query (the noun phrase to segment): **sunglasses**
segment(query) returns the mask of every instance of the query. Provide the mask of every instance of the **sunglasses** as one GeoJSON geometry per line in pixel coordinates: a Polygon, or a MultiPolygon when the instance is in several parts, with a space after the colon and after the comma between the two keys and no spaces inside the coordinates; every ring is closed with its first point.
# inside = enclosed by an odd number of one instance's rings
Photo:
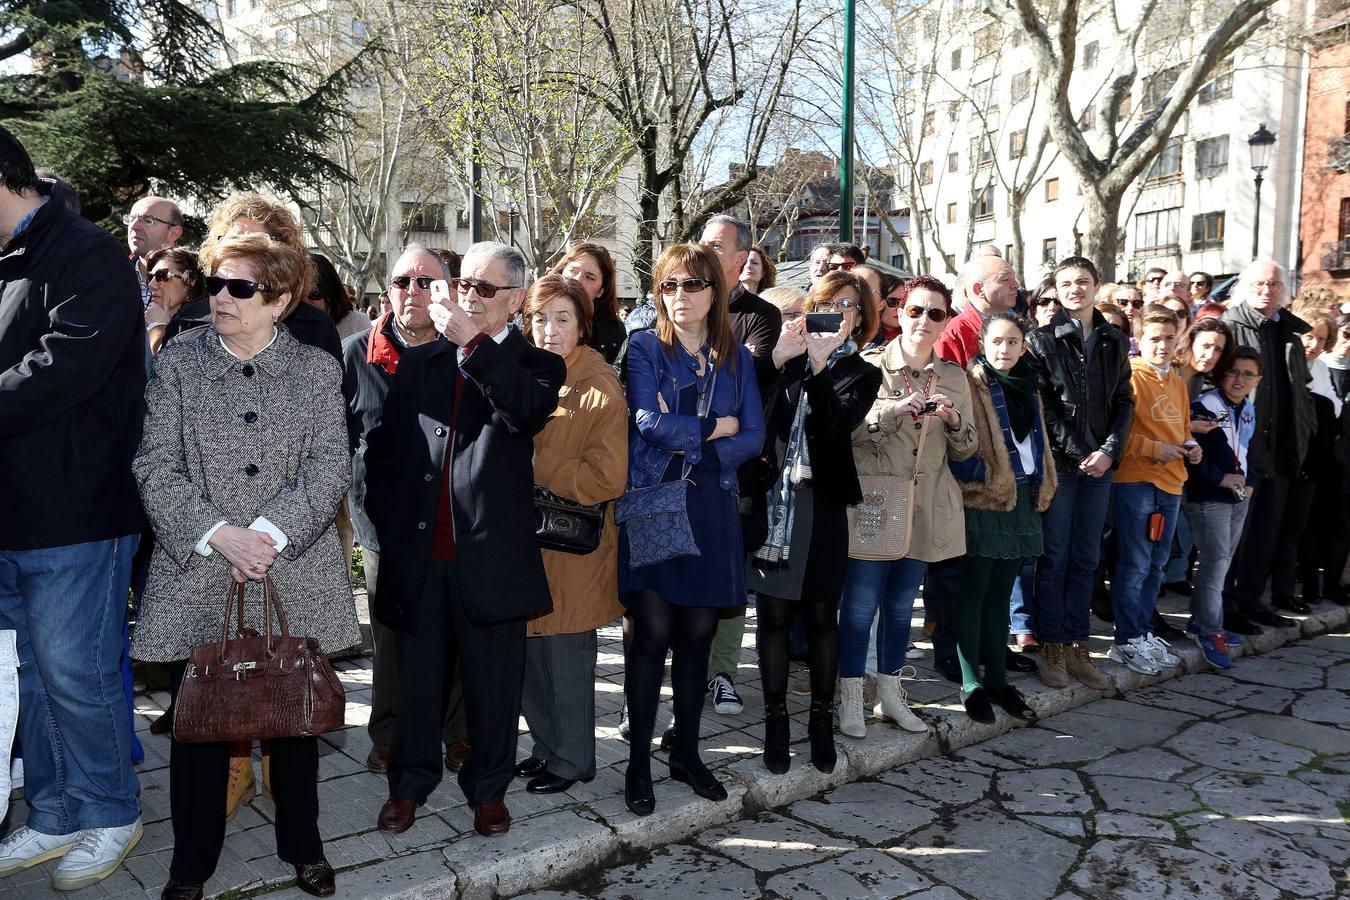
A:
{"type": "Polygon", "coordinates": [[[1140,309],[1145,305],[1145,301],[1141,298],[1136,298],[1129,300],[1123,300],[1116,301],[1122,306],[1129,306],[1135,309],[1140,309]]]}
{"type": "Polygon", "coordinates": [[[858,301],[848,298],[843,299],[830,302],[820,303],[815,306],[813,311],[823,311],[827,312],[840,311],[846,311],[858,308],[859,304],[858,301]]]}
{"type": "Polygon", "coordinates": [[[167,283],[170,279],[176,279],[185,280],[183,275],[171,271],[167,269],[159,269],[151,272],[148,277],[150,281],[161,284],[167,283]]]}
{"type": "Polygon", "coordinates": [[[883,301],[886,306],[891,309],[896,309],[902,306],[905,301],[901,298],[896,296],[887,296],[883,301]]]}
{"type": "Polygon", "coordinates": [[[273,289],[267,285],[249,280],[238,278],[223,278],[216,276],[205,276],[204,281],[208,294],[213,296],[218,294],[223,290],[227,290],[231,297],[241,300],[252,299],[257,292],[270,293],[273,289]]]}
{"type": "Polygon", "coordinates": [[[1205,281],[1201,280],[1194,280],[1190,282],[1191,287],[1208,287],[1209,283],[1205,281]]]}
{"type": "Polygon", "coordinates": [[[1155,284],[1161,283],[1163,276],[1154,276],[1146,279],[1146,283],[1155,284]]]}
{"type": "Polygon", "coordinates": [[[916,306],[906,306],[904,310],[907,317],[911,319],[918,319],[925,315],[933,322],[940,323],[944,321],[948,318],[949,314],[946,310],[940,308],[916,306]]]}
{"type": "Polygon", "coordinates": [[[513,285],[498,286],[485,281],[470,279],[458,278],[450,280],[450,284],[460,296],[467,296],[472,289],[482,299],[493,299],[499,291],[511,290],[519,286],[513,285]]]}
{"type": "Polygon", "coordinates": [[[420,290],[425,291],[429,290],[433,281],[437,280],[432,276],[422,275],[416,276],[401,275],[395,276],[390,279],[391,286],[399,289],[405,291],[409,289],[410,284],[415,283],[420,290]]]}
{"type": "Polygon", "coordinates": [[[1041,297],[1032,306],[1034,307],[1054,305],[1058,305],[1059,301],[1057,297],[1041,297]]]}
{"type": "Polygon", "coordinates": [[[659,283],[658,287],[663,295],[672,296],[681,288],[688,294],[698,293],[712,286],[713,282],[707,279],[693,278],[688,278],[683,280],[667,279],[659,283]]]}
{"type": "Polygon", "coordinates": [[[827,263],[826,270],[831,272],[836,271],[849,271],[856,267],[857,263],[850,261],[844,261],[846,262],[834,263],[827,263]]]}

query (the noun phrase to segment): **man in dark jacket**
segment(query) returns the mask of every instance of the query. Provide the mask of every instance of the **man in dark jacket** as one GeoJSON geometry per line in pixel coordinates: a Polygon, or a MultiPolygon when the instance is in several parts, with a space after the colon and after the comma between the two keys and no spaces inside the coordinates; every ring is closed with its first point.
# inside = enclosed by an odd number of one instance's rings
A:
{"type": "Polygon", "coordinates": [[[20,670],[19,740],[23,744],[28,818],[0,844],[0,877],[62,855],[52,877],[53,887],[74,891],[113,873],[141,836],[138,783],[130,762],[131,727],[120,675],[132,559],[145,523],[130,465],[140,438],[147,347],[136,276],[117,239],[49,198],[50,182],[39,184],[27,152],[9,132],[0,127],[0,498],[0,630],[16,631],[20,670]]]}
{"type": "MultiPolygon", "coordinates": [[[[377,604],[380,555],[378,536],[366,510],[367,487],[365,457],[367,435],[379,423],[386,398],[404,351],[439,339],[427,310],[430,298],[430,280],[448,280],[451,274],[442,259],[428,248],[410,244],[392,266],[389,290],[393,310],[381,316],[370,330],[350,337],[343,344],[343,391],[348,407],[348,432],[352,447],[352,483],[347,499],[356,542],[360,544],[370,606],[377,604]]],[[[368,731],[373,743],[366,766],[375,773],[386,773],[395,727],[399,687],[396,633],[373,616],[371,623],[373,637],[372,694],[368,731]]],[[[448,770],[459,771],[467,751],[461,684],[457,665],[450,676],[442,732],[448,770]]]]}
{"type": "Polygon", "coordinates": [[[507,832],[511,818],[502,800],[513,774],[525,656],[526,617],[552,609],[550,595],[534,530],[532,438],[556,408],[566,371],[562,357],[530,346],[509,323],[523,305],[525,265],[519,251],[500,243],[479,243],[470,248],[452,288],[456,297],[434,295],[428,312],[444,338],[403,352],[378,426],[366,436],[366,510],[377,531],[382,555],[375,615],[396,632],[402,689],[388,771],[390,797],[379,814],[379,828],[390,833],[404,832],[441,778],[440,737],[445,673],[457,656],[460,662],[472,750],[458,780],[475,815],[475,829],[486,837],[507,832]]]}
{"type": "Polygon", "coordinates": [[[1309,374],[1300,336],[1310,327],[1283,307],[1286,297],[1285,272],[1270,259],[1253,263],[1241,273],[1223,320],[1233,332],[1236,345],[1253,347],[1261,351],[1264,374],[1255,394],[1256,428],[1249,449],[1249,483],[1255,486],[1239,546],[1230,566],[1224,592],[1225,630],[1247,634],[1260,633],[1260,626],[1287,627],[1296,624],[1295,620],[1276,614],[1262,599],[1269,581],[1280,534],[1286,526],[1285,513],[1290,489],[1303,463],[1317,421],[1308,385],[1309,374]]]}
{"type": "Polygon", "coordinates": [[[1038,562],[1033,620],[1041,647],[1041,678],[1050,687],[1065,687],[1070,673],[1091,688],[1105,690],[1111,683],[1090,660],[1088,648],[1091,596],[1110,499],[1112,472],[1120,461],[1134,414],[1128,340],[1122,332],[1110,326],[1092,304],[1100,284],[1094,263],[1082,257],[1069,257],[1059,263],[1053,274],[1061,308],[1049,324],[1028,335],[1028,359],[1038,376],[1040,395],[1060,485],[1043,518],[1044,551],[1038,562]]]}

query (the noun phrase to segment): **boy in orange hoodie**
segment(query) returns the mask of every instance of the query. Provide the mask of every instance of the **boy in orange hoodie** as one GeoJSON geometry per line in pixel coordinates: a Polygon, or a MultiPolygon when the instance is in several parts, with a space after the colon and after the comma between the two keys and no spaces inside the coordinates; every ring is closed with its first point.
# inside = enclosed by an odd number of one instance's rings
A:
{"type": "Polygon", "coordinates": [[[1156,674],[1161,668],[1178,666],[1182,660],[1170,651],[1168,643],[1150,632],[1150,624],[1180,511],[1187,461],[1198,464],[1202,452],[1191,433],[1188,392],[1183,380],[1171,365],[1181,327],[1176,313],[1160,304],[1149,304],[1142,313],[1138,343],[1141,355],[1131,360],[1136,412],[1111,491],[1119,553],[1112,585],[1115,639],[1109,658],[1144,674],[1156,674]]]}

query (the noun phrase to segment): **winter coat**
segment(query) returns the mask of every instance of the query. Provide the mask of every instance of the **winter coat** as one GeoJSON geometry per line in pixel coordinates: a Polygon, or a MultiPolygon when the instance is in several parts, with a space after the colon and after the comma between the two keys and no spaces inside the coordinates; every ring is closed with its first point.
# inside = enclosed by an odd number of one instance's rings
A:
{"type": "Polygon", "coordinates": [[[1308,385],[1310,378],[1305,352],[1300,337],[1310,327],[1287,309],[1280,310],[1278,318],[1270,319],[1244,302],[1233,302],[1222,318],[1233,333],[1236,346],[1254,347],[1263,354],[1263,375],[1252,397],[1257,416],[1256,429],[1249,450],[1251,468],[1267,476],[1280,474],[1295,475],[1305,457],[1316,426],[1316,416],[1308,385]],[[1266,329],[1274,329],[1276,342],[1283,348],[1285,364],[1288,374],[1294,428],[1291,434],[1277,434],[1276,422],[1278,417],[1275,407],[1280,401],[1274,362],[1268,356],[1260,338],[1266,329]],[[1293,471],[1281,471],[1281,448],[1293,451],[1296,462],[1293,471]],[[1292,447],[1284,448],[1284,441],[1292,441],[1292,447]]]}
{"type": "Polygon", "coordinates": [[[1057,488],[1057,472],[1051,462],[1053,458],[1042,406],[1037,396],[1031,399],[1036,410],[1031,436],[1037,471],[1031,474],[1022,473],[1020,458],[1012,450],[1013,439],[1001,385],[991,381],[983,366],[974,363],[968,373],[978,445],[976,454],[963,463],[954,463],[951,468],[959,481],[965,508],[1009,512],[1016,508],[1018,479],[1023,476],[1033,487],[1032,495],[1036,512],[1043,512],[1048,508],[1057,488]]]}

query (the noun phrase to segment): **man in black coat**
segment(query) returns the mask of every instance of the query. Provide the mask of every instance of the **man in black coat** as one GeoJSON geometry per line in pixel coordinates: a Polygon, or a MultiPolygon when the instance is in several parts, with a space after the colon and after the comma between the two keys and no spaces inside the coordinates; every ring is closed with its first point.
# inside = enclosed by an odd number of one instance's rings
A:
{"type": "Polygon", "coordinates": [[[485,836],[505,834],[511,821],[502,799],[513,775],[524,664],[527,616],[551,610],[551,600],[534,530],[532,438],[555,410],[567,369],[561,357],[533,347],[509,324],[524,302],[525,259],[515,249],[495,242],[471,246],[452,288],[455,297],[434,294],[429,311],[438,331],[446,338],[403,352],[379,425],[366,437],[366,510],[374,524],[382,551],[375,615],[400,634],[397,643],[402,687],[388,772],[390,798],[380,812],[379,828],[392,834],[405,830],[441,778],[440,733],[445,671],[457,655],[461,665],[471,752],[458,780],[475,815],[475,829],[485,836]]]}
{"type": "Polygon", "coordinates": [[[130,465],[140,439],[147,347],[136,275],[116,238],[50,199],[51,182],[40,183],[24,147],[0,127],[0,499],[0,631],[16,631],[20,667],[18,735],[24,749],[28,818],[0,844],[0,876],[62,854],[51,880],[56,889],[74,890],[112,874],[141,835],[138,783],[130,761],[131,723],[120,677],[132,559],[145,523],[130,465]],[[81,834],[98,840],[76,843],[81,834]]]}

